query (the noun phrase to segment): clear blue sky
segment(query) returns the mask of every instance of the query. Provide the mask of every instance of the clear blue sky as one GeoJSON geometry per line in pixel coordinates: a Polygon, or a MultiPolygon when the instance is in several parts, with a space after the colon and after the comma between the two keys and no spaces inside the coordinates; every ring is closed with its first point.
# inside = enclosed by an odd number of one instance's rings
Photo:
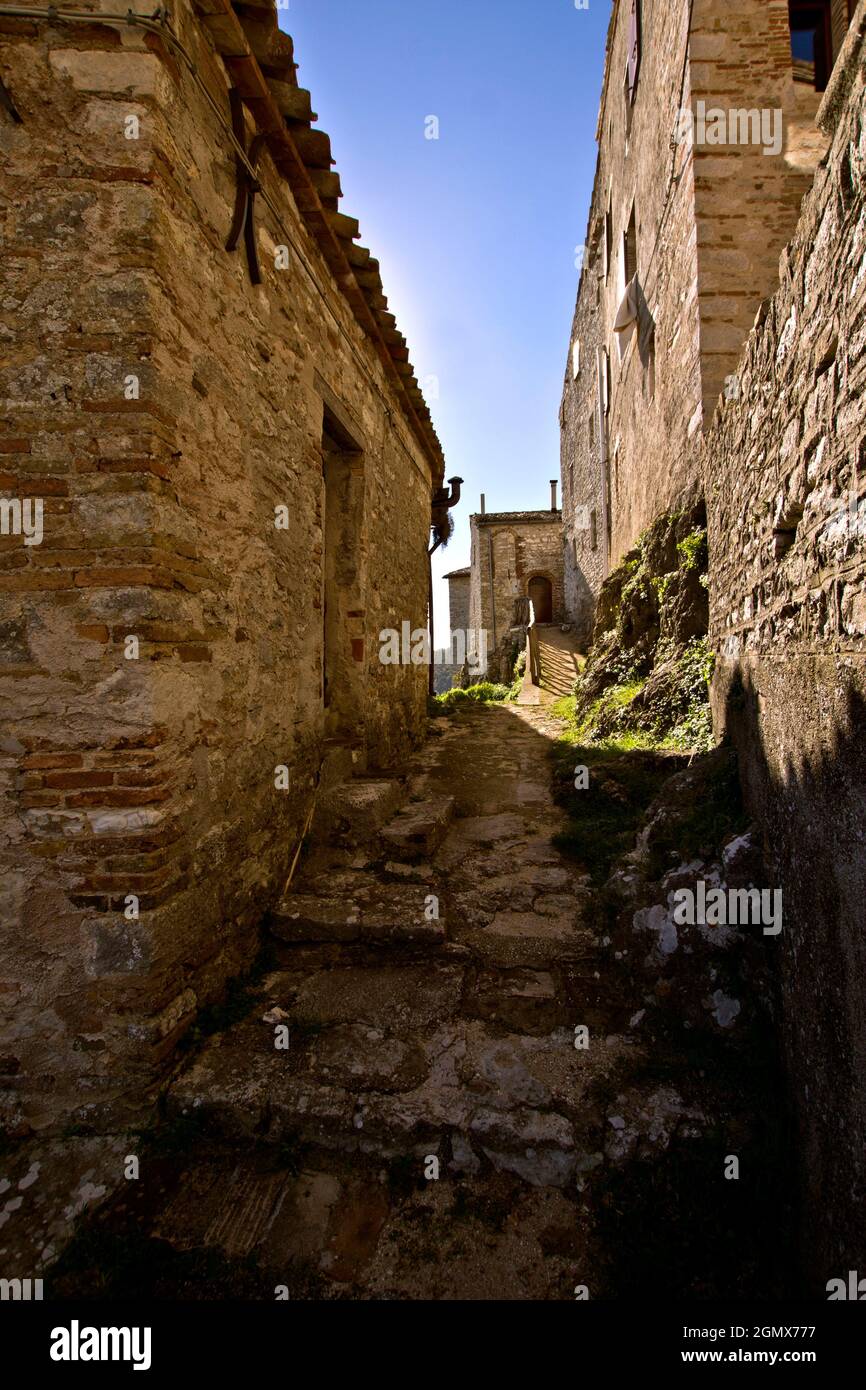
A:
{"type": "Polygon", "coordinates": [[[577,283],[575,249],[584,239],[595,164],[595,129],[611,0],[590,0],[589,9],[577,9],[573,0],[294,0],[280,11],[280,25],[294,37],[299,84],[310,89],[319,125],[329,133],[343,189],[341,209],[360,220],[361,240],[381,262],[385,294],[408,343],[418,379],[439,377],[439,400],[426,395],[445,453],[448,476],[461,475],[466,482],[452,541],[434,556],[437,647],[447,632],[447,585],[437,577],[469,562],[469,518],[484,491],[489,511],[548,507],[550,479],[559,476],[558,412],[577,283]],[[425,119],[438,117],[439,140],[425,139],[425,119]]]}

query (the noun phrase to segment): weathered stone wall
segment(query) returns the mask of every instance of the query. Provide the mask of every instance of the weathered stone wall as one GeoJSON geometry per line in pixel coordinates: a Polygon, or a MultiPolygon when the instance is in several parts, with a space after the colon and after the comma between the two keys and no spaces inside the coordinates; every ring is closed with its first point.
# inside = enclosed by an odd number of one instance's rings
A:
{"type": "Polygon", "coordinates": [[[599,149],[596,191],[589,242],[598,237],[601,259],[599,337],[608,354],[610,386],[606,426],[608,516],[606,523],[607,571],[616,565],[648,524],[696,491],[693,441],[700,424],[700,376],[693,154],[688,146],[669,147],[680,107],[688,104],[688,74],[685,65],[688,35],[688,3],[645,0],[642,6],[642,53],[635,98],[630,108],[624,87],[628,47],[630,3],[618,3],[612,18],[604,86],[598,127],[599,149]],[[613,325],[626,288],[624,241],[633,208],[635,216],[638,282],[640,286],[640,332],[631,334],[621,362],[613,325]],[[605,214],[611,251],[604,277],[605,214]],[[653,327],[655,367],[652,371],[653,327]]]}
{"type": "Polygon", "coordinates": [[[451,632],[467,631],[469,627],[470,595],[470,571],[468,567],[464,570],[456,571],[446,577],[449,584],[449,615],[451,632]]]}
{"type": "Polygon", "coordinates": [[[583,247],[583,266],[573,323],[560,412],[560,438],[564,560],[564,607],[580,638],[588,643],[592,633],[596,597],[607,574],[605,483],[602,462],[601,431],[603,427],[598,398],[598,350],[604,343],[601,321],[599,284],[602,268],[597,236],[593,245],[583,247]]]}
{"type": "Polygon", "coordinates": [[[831,21],[833,52],[834,60],[840,51],[845,39],[852,14],[855,8],[855,0],[832,0],[831,9],[831,21]]]}
{"type": "MultiPolygon", "coordinates": [[[[425,626],[431,469],[383,365],[266,148],[259,176],[280,217],[256,200],[263,283],[251,285],[244,252],[224,250],[235,198],[235,162],[227,131],[186,69],[158,39],[135,30],[4,21],[3,77],[23,120],[16,125],[0,110],[4,278],[0,496],[44,498],[44,541],[27,547],[19,535],[0,538],[2,740],[0,1050],[9,1124],[19,1131],[75,1120],[96,1125],[130,1112],[198,1011],[257,951],[256,923],[285,882],[329,732],[358,745],[373,765],[388,766],[421,736],[427,668],[379,664],[380,629],[425,626]],[[323,708],[323,612],[329,547],[332,613],[341,603],[333,670],[352,674],[351,720],[323,708]],[[324,496],[323,425],[354,445],[324,496]],[[288,269],[276,269],[275,248],[289,242],[288,269]],[[140,918],[123,916],[129,894],[139,897],[140,918]],[[274,786],[278,765],[289,769],[289,791],[274,786]],[[130,115],[141,123],[137,139],[125,138],[130,115]],[[339,522],[344,502],[355,524],[339,522]]],[[[172,22],[227,121],[229,83],[225,66],[187,0],[180,0],[172,22]]]]}
{"type": "MultiPolygon", "coordinates": [[[[452,640],[455,633],[462,632],[464,644],[468,642],[470,571],[468,567],[445,576],[449,586],[449,617],[452,640]]],[[[442,694],[451,689],[463,670],[463,662],[452,660],[453,656],[459,656],[462,649],[453,639],[451,645],[439,647],[435,653],[434,694],[442,694]]]]}
{"type": "Polygon", "coordinates": [[[512,627],[526,621],[526,614],[516,612],[516,604],[528,597],[529,583],[536,577],[547,579],[551,585],[553,621],[559,622],[565,619],[562,514],[558,511],[474,515],[471,519],[471,568],[469,625],[472,630],[486,630],[487,648],[490,654],[512,627]]]}
{"type": "Polygon", "coordinates": [[[694,145],[694,169],[703,419],[710,420],[726,377],[733,371],[758,306],[775,288],[779,253],[794,231],[802,199],[810,185],[827,142],[813,122],[821,96],[793,77],[788,0],[739,0],[733,6],[726,0],[695,0],[689,51],[691,109],[724,112],[725,122],[707,123],[704,142],[694,145]],[[742,112],[757,112],[761,119],[740,120],[742,112]],[[709,143],[723,135],[726,143],[709,143]],[[740,143],[747,132],[752,143],[740,143]]]}
{"type": "Polygon", "coordinates": [[[737,369],[741,398],[721,405],[704,443],[711,564],[711,636],[718,654],[714,693],[717,727],[735,740],[748,804],[764,828],[774,869],[784,894],[784,929],[775,946],[784,999],[784,1044],[800,1136],[801,1180],[809,1196],[810,1225],[805,1235],[815,1293],[861,1261],[866,1237],[866,1093],[862,1084],[866,1062],[866,861],[862,833],[866,817],[866,562],[866,416],[863,405],[866,374],[866,92],[863,75],[866,3],[861,1],[819,117],[833,140],[826,166],[819,169],[794,237],[781,259],[779,289],[760,314],[737,369]]]}
{"type": "MultiPolygon", "coordinates": [[[[561,408],[563,500],[566,535],[566,589],[569,614],[586,633],[602,581],[648,526],[664,512],[694,505],[703,486],[697,459],[701,433],[735,364],[760,302],[773,290],[779,253],[795,228],[800,204],[827,143],[813,122],[820,96],[793,76],[787,0],[696,0],[690,14],[689,0],[641,0],[641,62],[632,104],[625,86],[632,0],[616,0],[611,18],[598,129],[598,163],[561,408]],[[765,154],[765,144],[710,143],[705,131],[684,131],[683,112],[698,113],[700,102],[706,112],[758,113],[758,128],[775,138],[777,113],[782,144],[778,153],[765,154]],[[639,313],[638,328],[625,338],[621,357],[613,325],[626,288],[625,238],[633,211],[639,313]],[[609,403],[598,407],[596,349],[604,349],[609,365],[609,403]],[[580,373],[573,374],[574,342],[580,342],[580,373]],[[595,410],[599,427],[591,432],[589,418],[595,410]]],[[[726,138],[740,135],[740,120],[725,127],[726,138]]]]}

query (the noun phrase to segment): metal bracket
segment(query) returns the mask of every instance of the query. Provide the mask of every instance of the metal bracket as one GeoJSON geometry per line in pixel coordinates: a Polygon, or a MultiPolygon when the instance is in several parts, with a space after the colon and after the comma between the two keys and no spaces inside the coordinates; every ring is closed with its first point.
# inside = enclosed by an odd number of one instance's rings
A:
{"type": "Polygon", "coordinates": [[[246,162],[236,155],[236,197],[231,227],[225,245],[226,251],[233,251],[237,246],[242,232],[243,234],[251,282],[255,285],[261,283],[262,278],[259,264],[254,222],[255,196],[261,189],[261,185],[250,169],[255,170],[265,139],[263,133],[256,134],[247,150],[242,98],[237,88],[232,88],[229,93],[233,134],[240,147],[245,150],[246,162]]]}

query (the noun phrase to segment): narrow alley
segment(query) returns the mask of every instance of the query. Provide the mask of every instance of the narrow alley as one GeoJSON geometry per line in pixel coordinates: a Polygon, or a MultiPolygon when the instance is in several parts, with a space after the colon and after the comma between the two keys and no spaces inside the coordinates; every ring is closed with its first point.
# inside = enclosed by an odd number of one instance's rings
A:
{"type": "Polygon", "coordinates": [[[271,1374],[296,1328],[276,1303],[320,1304],[329,1352],[334,1304],[590,1301],[579,1352],[632,1357],[641,1373],[696,1359],[830,1362],[848,1351],[829,1302],[866,1302],[866,208],[866,0],[646,0],[293,6],[285,0],[182,0],[160,8],[0,2],[0,226],[2,237],[0,492],[0,1304],[44,1303],[45,1332],[10,1319],[34,1365],[110,1359],[206,1378],[230,1347],[271,1374]],[[527,122],[503,93],[503,74],[519,73],[527,122]],[[691,1340],[729,1339],[704,1358],[691,1340]]]}

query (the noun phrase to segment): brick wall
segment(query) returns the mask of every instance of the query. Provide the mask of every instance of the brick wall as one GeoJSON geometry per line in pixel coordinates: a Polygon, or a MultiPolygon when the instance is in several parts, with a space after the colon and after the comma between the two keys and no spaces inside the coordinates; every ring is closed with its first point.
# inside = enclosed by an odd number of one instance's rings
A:
{"type": "Polygon", "coordinates": [[[862,0],[819,118],[833,141],[826,165],[819,170],[792,242],[780,260],[780,285],[761,313],[737,368],[741,398],[721,405],[704,443],[710,546],[711,634],[718,656],[713,695],[718,727],[736,740],[748,804],[763,826],[784,898],[785,926],[776,946],[784,1002],[783,1039],[800,1137],[801,1179],[809,1196],[810,1224],[804,1236],[814,1294],[862,1260],[866,1187],[866,937],[863,905],[866,900],[866,761],[863,732],[866,722],[866,420],[863,405],[866,374],[866,109],[863,70],[866,5],[862,0]]]}
{"type": "MultiPolygon", "coordinates": [[[[323,749],[323,579],[327,541],[322,447],[325,403],[363,452],[346,455],[354,521],[334,570],[358,596],[338,638],[339,659],[362,691],[348,735],[383,767],[404,753],[423,731],[427,671],[379,664],[379,630],[425,624],[432,463],[410,427],[395,389],[267,150],[261,155],[261,182],[281,212],[281,226],[259,198],[257,215],[263,283],[252,285],[243,252],[223,249],[235,200],[235,163],[226,131],[184,67],[158,39],[135,30],[5,21],[1,72],[23,119],[16,125],[0,110],[4,296],[0,328],[6,343],[0,423],[0,498],[44,498],[44,541],[28,548],[17,534],[0,539],[0,698],[4,709],[0,817],[0,1052],[8,1121],[14,1130],[55,1125],[68,1117],[99,1125],[138,1103],[194,1015],[257,951],[257,923],[285,880],[323,749]],[[287,270],[276,269],[275,250],[289,235],[294,247],[287,270]],[[290,791],[274,787],[279,764],[290,769],[290,791]],[[123,915],[130,894],[139,898],[139,918],[123,915]],[[139,119],[138,139],[125,138],[130,116],[139,119]]],[[[227,119],[226,67],[187,0],[180,0],[172,22],[227,119]]]]}

